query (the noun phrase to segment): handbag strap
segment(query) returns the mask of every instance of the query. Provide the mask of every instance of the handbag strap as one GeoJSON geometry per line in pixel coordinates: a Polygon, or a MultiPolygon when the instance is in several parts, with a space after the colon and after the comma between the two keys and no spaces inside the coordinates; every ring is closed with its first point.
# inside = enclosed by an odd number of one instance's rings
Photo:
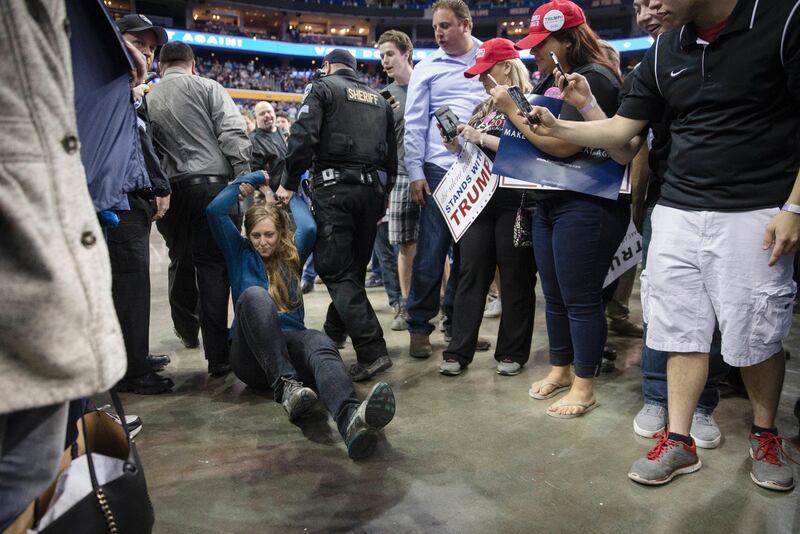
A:
{"type": "Polygon", "coordinates": [[[109,391],[112,401],[115,410],[120,419],[121,424],[125,434],[129,447],[129,451],[131,444],[132,440],[129,429],[127,424],[123,406],[118,394],[115,388],[111,388],[109,391]]]}
{"type": "MultiPolygon", "coordinates": [[[[119,534],[119,530],[114,516],[104,492],[103,488],[99,485],[96,475],[95,467],[93,461],[89,437],[85,417],[81,417],[87,461],[91,483],[101,511],[104,517],[109,534],[119,534]]],[[[116,392],[112,388],[111,393],[113,402],[121,418],[122,424],[130,447],[130,437],[129,432],[125,423],[124,413],[121,411],[122,405],[116,392]]]]}

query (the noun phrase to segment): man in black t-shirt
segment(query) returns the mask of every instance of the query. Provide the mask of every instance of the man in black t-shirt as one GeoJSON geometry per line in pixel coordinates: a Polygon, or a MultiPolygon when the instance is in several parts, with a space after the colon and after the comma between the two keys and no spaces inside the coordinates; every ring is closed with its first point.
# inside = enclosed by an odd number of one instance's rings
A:
{"type": "Polygon", "coordinates": [[[533,113],[541,124],[533,127],[538,134],[550,135],[584,146],[611,148],[623,146],[651,121],[661,119],[668,105],[675,113],[670,125],[671,143],[661,194],[653,214],[653,236],[641,288],[649,348],[670,352],[667,363],[669,431],[646,457],[634,463],[628,477],[647,485],[664,484],[677,475],[697,471],[701,466],[690,432],[692,416],[708,372],[708,356],[715,320],[719,320],[725,361],[740,368],[753,408],[754,424],[751,430],[752,480],[762,488],[790,491],[794,485],[792,470],[774,424],[785,368],[782,341],[791,327],[793,298],[796,288],[792,279],[792,256],[800,242],[800,112],[800,1],[716,0],[650,0],[660,20],[681,28],[659,36],[635,73],[631,90],[612,119],[582,123],[556,120],[545,108],[536,108],[533,113]]]}

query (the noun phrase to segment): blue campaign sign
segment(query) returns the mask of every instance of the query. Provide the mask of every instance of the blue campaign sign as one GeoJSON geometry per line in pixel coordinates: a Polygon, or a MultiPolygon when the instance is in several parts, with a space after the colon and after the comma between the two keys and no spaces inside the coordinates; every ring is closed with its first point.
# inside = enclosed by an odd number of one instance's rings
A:
{"type": "MultiPolygon", "coordinates": [[[[357,60],[376,61],[380,60],[380,54],[377,48],[325,45],[293,43],[228,35],[223,35],[177,29],[166,28],[170,41],[181,41],[191,46],[196,46],[230,50],[244,52],[312,58],[322,58],[335,48],[343,48],[351,52],[357,60]]],[[[612,41],[612,45],[621,52],[640,50],[645,50],[651,46],[653,40],[648,37],[626,40],[612,41]]],[[[437,49],[414,49],[412,60],[417,61],[422,60],[434,53],[437,49]]],[[[533,59],[528,50],[520,52],[521,58],[525,60],[533,59]]]]}
{"type": "MultiPolygon", "coordinates": [[[[505,176],[547,188],[563,189],[614,200],[618,198],[626,167],[611,160],[604,150],[587,148],[570,158],[560,158],[544,153],[530,143],[508,119],[504,127],[493,169],[493,173],[500,176],[505,176]]],[[[533,95],[528,97],[532,104],[548,108],[557,118],[560,114],[563,101],[539,95],[533,95]]]]}

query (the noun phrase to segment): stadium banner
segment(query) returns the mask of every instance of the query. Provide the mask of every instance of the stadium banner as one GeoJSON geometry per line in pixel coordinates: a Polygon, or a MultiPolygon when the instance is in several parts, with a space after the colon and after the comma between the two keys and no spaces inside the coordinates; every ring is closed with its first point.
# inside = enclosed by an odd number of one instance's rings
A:
{"type": "MultiPolygon", "coordinates": [[[[350,51],[358,61],[380,61],[380,54],[378,48],[293,43],[231,35],[223,35],[170,28],[166,28],[167,33],[170,41],[180,41],[192,46],[204,47],[229,50],[233,51],[312,58],[322,58],[334,49],[341,48],[350,51]]],[[[611,44],[621,52],[628,52],[645,50],[649,48],[654,41],[648,37],[634,39],[611,41],[611,44]]],[[[414,49],[412,59],[416,61],[424,59],[434,53],[436,49],[414,49]]],[[[528,50],[520,52],[521,58],[525,60],[533,59],[528,50]]]]}
{"type": "MultiPolygon", "coordinates": [[[[534,184],[540,189],[543,187],[568,190],[614,200],[618,198],[626,172],[626,167],[613,161],[604,150],[587,148],[575,155],[567,158],[559,158],[544,153],[531,144],[517,128],[510,121],[506,121],[494,165],[494,174],[534,184]]],[[[534,105],[548,108],[556,117],[560,116],[563,101],[540,95],[528,95],[529,100],[534,105]]]]}
{"type": "Polygon", "coordinates": [[[613,258],[603,286],[605,288],[629,270],[635,267],[642,261],[643,253],[643,247],[642,238],[632,221],[631,221],[624,237],[613,258]]]}
{"type": "Polygon", "coordinates": [[[445,175],[433,194],[433,198],[445,219],[453,239],[457,242],[476,219],[489,202],[497,187],[497,179],[492,174],[492,162],[481,150],[471,143],[466,143],[456,162],[451,167],[445,175]]]}

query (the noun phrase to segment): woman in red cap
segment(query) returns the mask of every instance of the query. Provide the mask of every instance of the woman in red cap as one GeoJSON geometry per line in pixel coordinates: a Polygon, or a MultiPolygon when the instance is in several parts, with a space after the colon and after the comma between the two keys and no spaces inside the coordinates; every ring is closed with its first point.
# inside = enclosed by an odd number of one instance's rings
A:
{"type": "MultiPolygon", "coordinates": [[[[573,418],[584,414],[597,405],[593,388],[593,379],[599,373],[607,331],[602,293],[604,280],[613,256],[627,228],[630,218],[630,201],[625,197],[615,201],[569,191],[535,192],[537,206],[533,226],[533,244],[545,299],[551,369],[547,376],[531,385],[530,396],[536,399],[548,399],[565,390],[570,392],[548,408],[547,414],[559,418],[573,418]],[[575,378],[571,375],[570,366],[574,362],[575,378]]],[[[554,0],[534,10],[528,35],[515,46],[520,49],[531,48],[543,78],[533,93],[562,98],[554,73],[556,66],[550,55],[555,54],[566,71],[578,72],[586,78],[597,100],[579,110],[565,102],[560,116],[564,120],[581,120],[598,105],[609,117],[616,113],[620,80],[603,51],[596,35],[589,27],[582,9],[570,1],[554,0]]],[[[584,148],[534,134],[519,115],[505,88],[499,87],[492,91],[497,109],[506,114],[532,144],[542,151],[557,157],[570,157],[584,148]]]]}
{"type": "MultiPolygon", "coordinates": [[[[446,375],[457,375],[471,363],[474,355],[486,297],[495,272],[495,267],[499,267],[503,304],[495,355],[498,373],[507,376],[518,374],[529,357],[532,335],[534,311],[535,262],[530,247],[515,247],[513,238],[517,213],[522,208],[527,220],[533,199],[518,190],[498,188],[487,205],[459,241],[460,266],[459,280],[454,303],[452,340],[443,354],[440,372],[446,375]]],[[[487,93],[497,84],[516,85],[525,93],[532,91],[528,71],[511,41],[497,38],[484,42],[478,50],[476,64],[464,72],[466,78],[479,75],[487,93]]],[[[459,137],[451,140],[445,138],[445,147],[454,152],[459,152],[462,142],[475,144],[492,160],[496,153],[506,116],[495,109],[492,98],[488,99],[476,108],[468,124],[458,126],[459,137]]]]}

